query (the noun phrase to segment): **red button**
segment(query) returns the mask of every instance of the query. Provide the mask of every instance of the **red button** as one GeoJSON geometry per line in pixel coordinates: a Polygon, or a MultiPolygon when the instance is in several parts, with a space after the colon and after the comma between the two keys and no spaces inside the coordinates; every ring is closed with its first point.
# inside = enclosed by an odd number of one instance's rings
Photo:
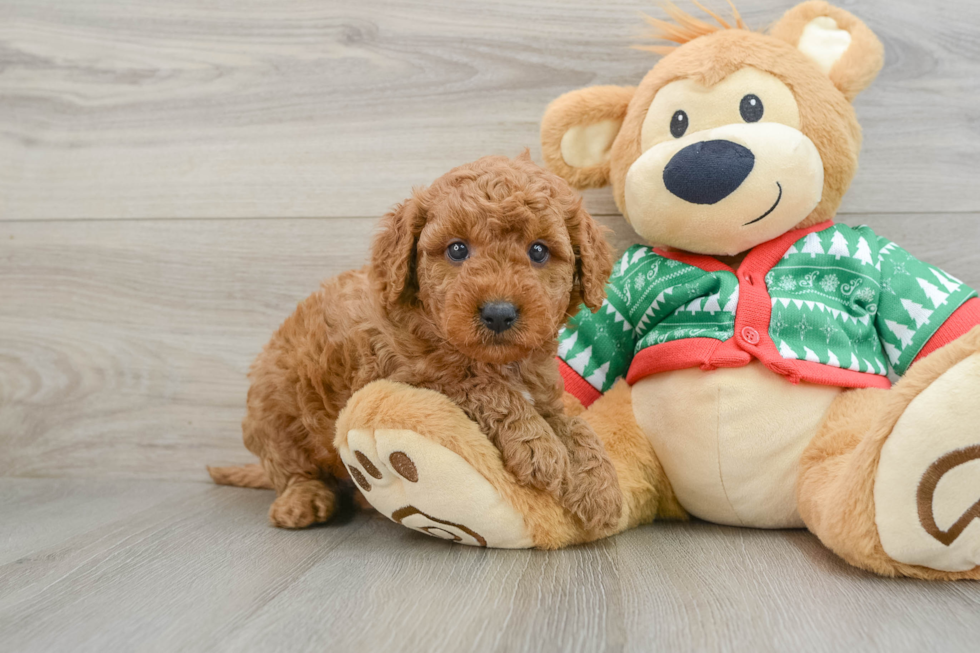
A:
{"type": "Polygon", "coordinates": [[[744,327],[741,332],[743,339],[749,344],[754,345],[758,344],[760,340],[760,336],[757,330],[751,327],[744,327]]]}

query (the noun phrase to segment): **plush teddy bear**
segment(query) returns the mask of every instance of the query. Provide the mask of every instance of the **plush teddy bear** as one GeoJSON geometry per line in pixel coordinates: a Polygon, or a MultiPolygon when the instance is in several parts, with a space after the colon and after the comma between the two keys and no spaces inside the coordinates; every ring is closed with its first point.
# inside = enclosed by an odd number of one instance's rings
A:
{"type": "MultiPolygon", "coordinates": [[[[618,208],[646,244],[632,246],[616,265],[600,312],[581,311],[562,333],[559,350],[570,410],[581,413],[599,434],[617,469],[625,509],[613,533],[656,519],[695,517],[722,524],[769,528],[806,527],[849,563],[882,574],[934,579],[980,578],[980,299],[958,279],[918,259],[866,227],[837,226],[832,221],[855,172],[862,134],[850,101],[873,80],[882,65],[883,47],[861,20],[818,0],[797,5],[764,34],[747,30],[739,17],[710,25],[667,5],[672,21],[650,20],[661,38],[678,44],[648,48],[664,55],[637,87],[593,87],[563,95],[548,108],[541,129],[544,158],[549,167],[579,188],[611,185],[618,208]],[[888,368],[902,378],[891,387],[888,368]]],[[[381,381],[354,395],[337,425],[337,446],[348,467],[367,457],[377,472],[364,498],[399,523],[440,537],[483,546],[555,548],[595,538],[546,496],[518,484],[501,467],[499,455],[461,411],[439,394],[381,381]]]]}

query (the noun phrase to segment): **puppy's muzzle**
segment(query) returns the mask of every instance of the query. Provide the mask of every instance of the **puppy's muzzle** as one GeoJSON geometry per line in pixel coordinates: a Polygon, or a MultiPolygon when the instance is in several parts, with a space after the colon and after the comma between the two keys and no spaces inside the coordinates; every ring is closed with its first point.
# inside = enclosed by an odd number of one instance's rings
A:
{"type": "Polygon", "coordinates": [[[518,319],[518,311],[516,306],[509,302],[499,301],[485,303],[480,310],[480,319],[483,325],[492,332],[499,334],[511,328],[518,319]]]}

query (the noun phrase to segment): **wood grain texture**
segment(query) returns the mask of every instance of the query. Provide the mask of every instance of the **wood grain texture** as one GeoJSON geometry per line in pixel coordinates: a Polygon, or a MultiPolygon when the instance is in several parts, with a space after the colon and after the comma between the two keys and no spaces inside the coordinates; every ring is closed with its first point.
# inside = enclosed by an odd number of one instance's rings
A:
{"type": "MultiPolygon", "coordinates": [[[[200,493],[200,488],[192,484],[175,482],[135,483],[131,481],[102,481],[82,485],[70,479],[55,479],[14,481],[3,479],[0,483],[0,565],[12,564],[23,565],[39,551],[60,545],[76,536],[101,529],[125,520],[163,501],[200,493]]],[[[0,596],[13,588],[10,584],[4,584],[0,596]]]]}
{"type": "Polygon", "coordinates": [[[5,223],[0,232],[0,393],[0,475],[105,475],[200,478],[206,462],[251,460],[239,440],[248,366],[280,323],[323,279],[364,263],[374,220],[282,220],[5,223]]]}
{"type": "MultiPolygon", "coordinates": [[[[200,220],[17,222],[0,224],[0,446],[0,475],[201,479],[205,463],[250,461],[240,439],[248,365],[284,318],[325,278],[364,263],[375,221],[366,219],[289,220],[200,220]]],[[[980,214],[860,216],[850,222],[868,224],[924,259],[942,267],[974,287],[980,286],[980,249],[960,243],[980,243],[980,214]]],[[[608,218],[618,251],[635,242],[621,218],[608,218]]]]}
{"type": "MultiPolygon", "coordinates": [[[[368,514],[345,515],[327,527],[288,533],[266,525],[270,492],[215,487],[206,480],[204,463],[250,461],[239,436],[248,365],[276,327],[322,279],[363,264],[378,214],[454,165],[491,153],[514,155],[527,145],[539,161],[538,122],[547,103],[565,91],[593,84],[636,84],[655,58],[628,48],[642,32],[641,11],[656,11],[648,0],[362,0],[84,0],[0,0],[0,651],[584,651],[975,651],[980,637],[980,597],[975,584],[932,584],[876,578],[846,565],[805,532],[734,529],[700,523],[651,525],[598,543],[557,552],[490,551],[447,545],[368,514]]],[[[877,82],[855,104],[866,131],[861,170],[844,204],[842,222],[868,225],[920,256],[980,288],[980,194],[975,179],[980,157],[980,5],[970,0],[837,0],[867,21],[885,42],[887,63],[877,82]]],[[[586,193],[587,206],[607,224],[617,252],[636,241],[604,189],[586,193]]],[[[794,3],[790,0],[737,0],[749,25],[763,27],[794,3]]]]}
{"type": "Polygon", "coordinates": [[[845,565],[805,532],[738,529],[699,523],[650,525],[595,544],[556,552],[485,550],[450,544],[401,528],[379,515],[359,514],[339,524],[300,532],[277,531],[264,523],[270,492],[190,484],[180,496],[156,482],[59,481],[59,488],[78,498],[72,507],[46,489],[54,481],[46,479],[0,479],[0,496],[16,493],[24,504],[0,503],[0,524],[28,510],[36,512],[35,524],[44,533],[29,556],[13,559],[0,544],[0,651],[46,651],[407,651],[783,651],[973,651],[980,632],[980,597],[972,585],[881,580],[845,565]],[[98,502],[110,493],[146,493],[145,487],[160,489],[160,496],[140,510],[99,525],[98,502]],[[59,535],[55,524],[91,504],[92,528],[59,535]]]}
{"type": "MultiPolygon", "coordinates": [[[[245,0],[86,0],[3,0],[0,9],[0,219],[376,216],[404,197],[411,186],[427,183],[451,167],[489,153],[515,154],[528,145],[539,160],[538,123],[546,104],[563,92],[591,84],[637,84],[655,57],[630,49],[644,31],[639,12],[656,10],[649,0],[598,2],[591,0],[407,0],[245,0]]],[[[980,195],[974,182],[980,160],[976,110],[980,97],[980,4],[972,1],[864,0],[843,3],[870,24],[886,45],[886,66],[876,83],[856,101],[866,137],[861,170],[842,210],[863,213],[980,211],[980,195]]],[[[786,0],[743,0],[738,3],[749,25],[763,29],[794,3],[786,0]]],[[[615,213],[608,191],[589,192],[588,205],[596,213],[615,213]]]]}

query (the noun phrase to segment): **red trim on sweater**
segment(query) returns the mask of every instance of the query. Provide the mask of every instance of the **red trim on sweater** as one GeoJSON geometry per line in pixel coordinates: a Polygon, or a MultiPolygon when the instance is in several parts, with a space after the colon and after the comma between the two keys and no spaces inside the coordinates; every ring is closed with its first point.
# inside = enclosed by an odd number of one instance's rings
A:
{"type": "Polygon", "coordinates": [[[643,349],[635,356],[626,377],[627,383],[632,384],[647,376],[662,372],[698,367],[706,371],[722,367],[738,367],[746,365],[752,360],[751,356],[733,346],[733,340],[723,342],[712,338],[688,338],[655,345],[643,349]]]}
{"type": "Polygon", "coordinates": [[[557,358],[560,373],[564,381],[565,390],[575,396],[586,408],[603,395],[585,380],[563,360],[557,358]]]}
{"type": "Polygon", "coordinates": [[[916,362],[942,347],[952,342],[968,332],[974,327],[980,324],[980,298],[974,297],[965,302],[949,317],[924,346],[913,362],[916,362]]]}
{"type": "MultiPolygon", "coordinates": [[[[628,372],[627,381],[631,385],[648,376],[663,372],[698,367],[704,371],[745,366],[753,360],[753,356],[740,349],[734,338],[724,342],[708,338],[691,338],[656,345],[643,349],[635,358],[628,372]]],[[[891,383],[885,376],[838,368],[808,361],[782,359],[787,365],[785,370],[772,370],[788,377],[794,384],[801,381],[827,386],[862,388],[866,387],[889,388],[891,383]]]]}
{"type": "Polygon", "coordinates": [[[730,266],[710,256],[679,251],[669,250],[661,248],[655,248],[654,252],[666,258],[678,261],[701,269],[708,272],[724,271],[735,272],[730,266]]]}
{"type": "MultiPolygon", "coordinates": [[[[810,233],[824,230],[833,226],[833,221],[826,221],[809,227],[790,231],[774,239],[758,245],[750,251],[739,267],[739,272],[751,268],[760,269],[766,273],[780,260],[789,248],[793,244],[810,233]]],[[[698,268],[708,272],[725,271],[736,273],[734,269],[712,256],[660,248],[655,248],[654,252],[666,258],[679,261],[698,268]]]]}
{"type": "Polygon", "coordinates": [[[759,270],[765,274],[783,257],[790,246],[808,234],[824,230],[833,226],[833,221],[826,221],[806,228],[793,230],[786,233],[751,250],[739,268],[739,272],[747,266],[755,270],[759,270]]]}
{"type": "Polygon", "coordinates": [[[891,383],[887,377],[876,374],[856,371],[803,360],[794,360],[795,365],[801,381],[822,385],[851,388],[876,388],[887,389],[891,387],[891,383]]]}

